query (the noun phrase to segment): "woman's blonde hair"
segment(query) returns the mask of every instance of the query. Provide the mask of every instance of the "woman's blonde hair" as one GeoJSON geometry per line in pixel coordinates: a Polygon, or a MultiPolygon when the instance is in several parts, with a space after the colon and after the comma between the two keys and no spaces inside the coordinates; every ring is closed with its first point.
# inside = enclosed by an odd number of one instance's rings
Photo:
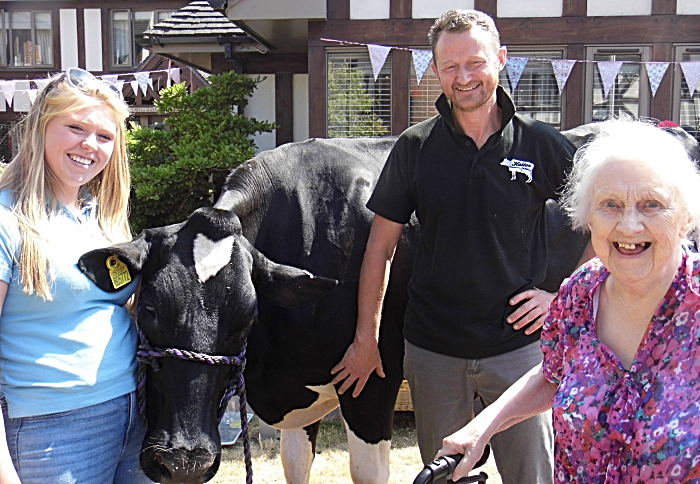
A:
{"type": "Polygon", "coordinates": [[[22,239],[19,265],[24,292],[28,294],[36,293],[45,300],[51,300],[50,285],[47,275],[51,270],[44,246],[48,241],[43,238],[41,228],[58,208],[59,202],[56,195],[57,181],[44,159],[46,127],[50,120],[58,116],[69,115],[90,107],[106,107],[112,113],[116,127],[113,153],[103,171],[84,186],[90,191],[97,208],[96,218],[105,237],[113,243],[132,239],[128,221],[128,202],[130,191],[130,177],[125,140],[125,121],[129,114],[127,105],[104,83],[96,79],[81,83],[79,88],[73,87],[66,79],[64,74],[56,74],[38,96],[24,122],[24,134],[19,151],[0,178],[0,190],[11,190],[13,202],[13,212],[18,222],[22,239]]]}

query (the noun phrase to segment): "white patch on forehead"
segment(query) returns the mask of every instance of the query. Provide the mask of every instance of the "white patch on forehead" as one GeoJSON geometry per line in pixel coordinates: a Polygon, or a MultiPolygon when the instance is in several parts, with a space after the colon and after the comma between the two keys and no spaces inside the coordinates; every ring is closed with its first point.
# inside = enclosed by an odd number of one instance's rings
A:
{"type": "Polygon", "coordinates": [[[194,240],[193,249],[193,255],[196,271],[201,282],[203,283],[210,278],[216,275],[222,268],[228,264],[231,258],[231,254],[234,241],[234,237],[230,236],[218,241],[212,241],[200,232],[194,240]]]}

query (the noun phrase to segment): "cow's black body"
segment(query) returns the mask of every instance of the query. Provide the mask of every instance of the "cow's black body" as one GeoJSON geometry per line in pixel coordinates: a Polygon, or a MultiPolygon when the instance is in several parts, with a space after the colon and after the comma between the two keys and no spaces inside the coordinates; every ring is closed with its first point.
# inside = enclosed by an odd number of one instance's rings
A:
{"type": "MultiPolygon", "coordinates": [[[[259,416],[272,425],[280,423],[290,412],[312,406],[319,395],[308,387],[329,384],[332,367],[339,362],[354,336],[360,268],[373,215],[365,207],[394,139],[318,140],[289,144],[257,156],[231,173],[215,209],[199,209],[183,224],[145,231],[133,242],[85,254],[79,265],[102,288],[111,289],[104,259],[115,252],[134,273],[141,273],[143,289],[139,303],[139,324],[153,346],[181,348],[210,354],[237,355],[248,336],[248,363],[245,374],[250,404],[259,416]],[[230,262],[204,281],[193,257],[193,243],[200,234],[217,243],[233,236],[230,262]],[[338,281],[315,278],[295,268],[338,281]]],[[[215,474],[221,458],[216,413],[229,374],[229,370],[186,361],[164,360],[160,371],[149,370],[147,388],[149,429],[141,457],[142,467],[152,479],[162,482],[204,482],[215,474]]],[[[393,408],[402,375],[403,340],[401,330],[415,245],[420,229],[414,220],[405,229],[394,260],[381,324],[380,347],[386,378],[371,377],[361,395],[356,400],[347,392],[339,398],[343,415],[354,435],[371,444],[390,439],[393,408]]],[[[547,206],[548,240],[550,251],[547,281],[540,287],[554,292],[577,263],[589,238],[569,230],[563,215],[554,203],[547,206]]],[[[566,134],[577,146],[595,134],[597,127],[583,126],[566,134]]]]}

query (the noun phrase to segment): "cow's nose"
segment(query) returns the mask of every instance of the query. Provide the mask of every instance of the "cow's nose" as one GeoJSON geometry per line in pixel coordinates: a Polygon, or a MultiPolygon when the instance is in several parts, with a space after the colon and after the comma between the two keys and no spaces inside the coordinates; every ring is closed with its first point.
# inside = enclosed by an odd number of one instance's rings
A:
{"type": "Polygon", "coordinates": [[[165,484],[173,483],[186,484],[199,484],[208,481],[214,475],[210,472],[216,460],[216,454],[202,449],[197,449],[190,451],[183,449],[176,449],[165,452],[159,452],[155,453],[154,458],[156,462],[161,468],[163,477],[162,482],[165,484]]]}

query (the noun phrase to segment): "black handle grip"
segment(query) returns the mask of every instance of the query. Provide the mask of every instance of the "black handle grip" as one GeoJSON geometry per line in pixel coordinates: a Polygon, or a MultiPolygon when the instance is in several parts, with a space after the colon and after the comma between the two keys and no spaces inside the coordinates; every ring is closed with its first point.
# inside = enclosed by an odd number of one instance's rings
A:
{"type": "MultiPolygon", "coordinates": [[[[460,453],[456,455],[446,456],[441,457],[426,465],[416,478],[413,484],[441,484],[447,482],[447,477],[450,476],[463,457],[460,453]]],[[[473,483],[484,482],[489,477],[483,472],[476,476],[468,476],[457,481],[461,483],[473,483]]],[[[474,467],[475,468],[479,467],[485,464],[490,454],[490,446],[487,444],[481,457],[474,467]]]]}

